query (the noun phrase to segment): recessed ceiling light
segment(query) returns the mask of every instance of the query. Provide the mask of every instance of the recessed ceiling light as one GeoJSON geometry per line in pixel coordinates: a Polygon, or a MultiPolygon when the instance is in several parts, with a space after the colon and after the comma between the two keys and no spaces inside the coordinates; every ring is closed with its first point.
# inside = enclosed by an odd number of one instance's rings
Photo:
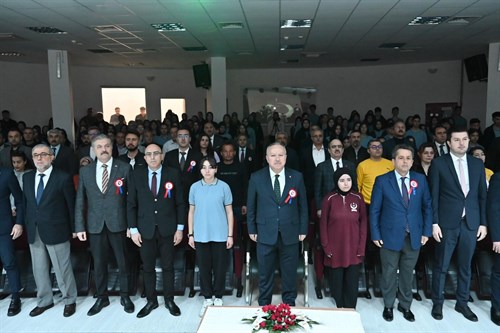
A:
{"type": "Polygon", "coordinates": [[[25,56],[25,54],[15,51],[0,51],[0,56],[10,57],[14,57],[25,56]]]}
{"type": "Polygon", "coordinates": [[[151,24],[151,26],[160,32],[164,32],[167,31],[171,32],[180,31],[186,31],[185,27],[180,23],[158,23],[156,24],[151,24]]]}
{"type": "Polygon", "coordinates": [[[285,45],[281,46],[280,50],[282,51],[287,50],[300,50],[304,49],[304,44],[293,44],[291,45],[285,45]]]}
{"type": "Polygon", "coordinates": [[[245,26],[242,25],[244,24],[240,22],[219,22],[219,27],[220,25],[221,29],[241,29],[245,26]]]}
{"type": "Polygon", "coordinates": [[[312,23],[312,20],[310,19],[292,19],[288,20],[282,20],[281,23],[281,28],[310,28],[312,23]]]}
{"type": "Polygon", "coordinates": [[[64,31],[57,28],[51,27],[25,27],[28,29],[38,33],[45,34],[66,34],[68,33],[64,31]]]}
{"type": "Polygon", "coordinates": [[[450,16],[425,16],[427,17],[418,16],[408,23],[408,25],[437,25],[442,23],[447,20],[450,16]]]}

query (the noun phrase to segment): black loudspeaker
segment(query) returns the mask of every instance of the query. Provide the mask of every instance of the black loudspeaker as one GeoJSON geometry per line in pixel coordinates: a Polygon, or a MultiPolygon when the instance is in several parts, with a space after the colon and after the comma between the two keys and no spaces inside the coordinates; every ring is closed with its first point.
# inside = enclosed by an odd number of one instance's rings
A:
{"type": "Polygon", "coordinates": [[[464,59],[464,63],[466,70],[469,82],[478,80],[482,81],[487,79],[488,75],[488,68],[486,56],[485,54],[480,54],[475,56],[464,59]]]}
{"type": "Polygon", "coordinates": [[[193,71],[195,82],[195,86],[198,87],[202,87],[206,89],[208,89],[211,85],[211,78],[210,74],[209,65],[207,64],[201,64],[199,65],[194,65],[193,67],[193,71]]]}

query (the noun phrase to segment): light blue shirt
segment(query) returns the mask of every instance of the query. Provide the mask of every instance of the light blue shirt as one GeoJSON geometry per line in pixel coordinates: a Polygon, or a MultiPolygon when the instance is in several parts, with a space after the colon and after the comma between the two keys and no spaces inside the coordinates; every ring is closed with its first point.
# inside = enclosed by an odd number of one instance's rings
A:
{"type": "MultiPolygon", "coordinates": [[[[402,188],[401,179],[402,177],[406,177],[405,182],[406,187],[409,192],[410,190],[410,173],[408,173],[404,176],[400,175],[396,170],[394,171],[396,178],[400,193],[402,196],[402,188]]],[[[408,195],[409,200],[410,199],[410,195],[408,195]]]]}
{"type": "Polygon", "coordinates": [[[203,179],[196,182],[191,186],[189,194],[189,205],[195,206],[194,215],[194,221],[193,232],[195,241],[204,243],[211,242],[226,242],[228,235],[228,222],[225,207],[231,205],[233,200],[231,192],[228,184],[216,178],[212,184],[206,184],[203,179]]]}
{"type": "Polygon", "coordinates": [[[148,167],[148,185],[151,191],[152,189],[152,184],[153,172],[156,172],[157,183],[156,186],[156,193],[159,193],[160,183],[161,178],[162,166],[160,166],[160,168],[155,171],[154,171],[148,167]]]}

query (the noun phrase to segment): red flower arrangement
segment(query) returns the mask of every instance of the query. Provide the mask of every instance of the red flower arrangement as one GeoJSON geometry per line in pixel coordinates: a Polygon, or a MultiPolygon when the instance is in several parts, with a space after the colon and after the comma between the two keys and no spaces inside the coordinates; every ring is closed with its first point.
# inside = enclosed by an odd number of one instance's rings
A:
{"type": "Polygon", "coordinates": [[[256,332],[260,330],[267,330],[268,332],[291,331],[300,328],[310,328],[314,324],[319,324],[319,323],[310,319],[306,316],[301,314],[293,314],[289,305],[283,303],[278,305],[268,305],[264,306],[258,310],[256,315],[251,318],[245,318],[241,320],[252,324],[253,328],[252,332],[256,332]]]}

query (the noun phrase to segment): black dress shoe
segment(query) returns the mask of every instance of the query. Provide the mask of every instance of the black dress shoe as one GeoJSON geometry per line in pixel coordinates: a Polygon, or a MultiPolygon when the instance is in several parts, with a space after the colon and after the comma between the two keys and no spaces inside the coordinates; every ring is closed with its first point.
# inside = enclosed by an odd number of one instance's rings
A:
{"type": "Polygon", "coordinates": [[[393,310],[394,309],[385,307],[383,311],[383,317],[386,321],[390,321],[389,322],[393,320],[393,310]]]}
{"type": "Polygon", "coordinates": [[[455,308],[456,311],[460,313],[467,319],[471,321],[476,322],[478,321],[478,318],[467,305],[463,306],[460,306],[456,305],[455,308]]]}
{"type": "Polygon", "coordinates": [[[7,314],[9,317],[17,315],[21,310],[21,300],[19,299],[12,299],[8,309],[8,313],[7,314]]]}
{"type": "Polygon", "coordinates": [[[76,303],[72,303],[74,304],[65,305],[63,313],[64,318],[65,317],[69,317],[73,315],[75,313],[76,309],[76,303]]]}
{"type": "Polygon", "coordinates": [[[321,287],[315,287],[315,290],[317,299],[323,299],[323,297],[321,287]]]}
{"type": "Polygon", "coordinates": [[[98,298],[94,305],[93,305],[87,313],[88,316],[92,316],[97,314],[105,307],[109,306],[110,304],[109,299],[107,298],[98,298]]]}
{"type": "Polygon", "coordinates": [[[434,304],[436,305],[433,305],[431,313],[432,317],[436,320],[442,320],[443,318],[442,309],[442,305],[438,304],[434,304]]]}
{"type": "Polygon", "coordinates": [[[241,298],[242,297],[243,289],[243,285],[239,284],[237,288],[236,298],[237,296],[237,298],[241,298]]]}
{"type": "Polygon", "coordinates": [[[129,297],[130,296],[121,296],[120,303],[124,308],[124,311],[128,313],[133,313],[135,309],[134,303],[133,303],[129,297]]]}
{"type": "Polygon", "coordinates": [[[40,307],[36,306],[29,314],[32,318],[33,317],[37,316],[41,314],[47,310],[53,307],[55,305],[52,303],[46,306],[40,307]]]}
{"type": "Polygon", "coordinates": [[[405,319],[411,322],[414,322],[415,320],[415,319],[414,315],[410,309],[404,309],[399,303],[397,308],[398,310],[398,311],[402,312],[405,319]]]}
{"type": "Polygon", "coordinates": [[[146,305],[138,312],[137,317],[138,318],[142,318],[150,314],[151,311],[157,308],[158,308],[158,302],[156,301],[148,301],[146,305]]]}
{"type": "Polygon", "coordinates": [[[496,310],[496,309],[492,307],[490,312],[491,316],[491,318],[492,322],[499,326],[500,326],[500,310],[496,310]]]}
{"type": "Polygon", "coordinates": [[[180,316],[181,314],[181,312],[179,308],[175,303],[173,299],[166,299],[165,302],[165,306],[169,311],[171,315],[176,316],[180,316]]]}

